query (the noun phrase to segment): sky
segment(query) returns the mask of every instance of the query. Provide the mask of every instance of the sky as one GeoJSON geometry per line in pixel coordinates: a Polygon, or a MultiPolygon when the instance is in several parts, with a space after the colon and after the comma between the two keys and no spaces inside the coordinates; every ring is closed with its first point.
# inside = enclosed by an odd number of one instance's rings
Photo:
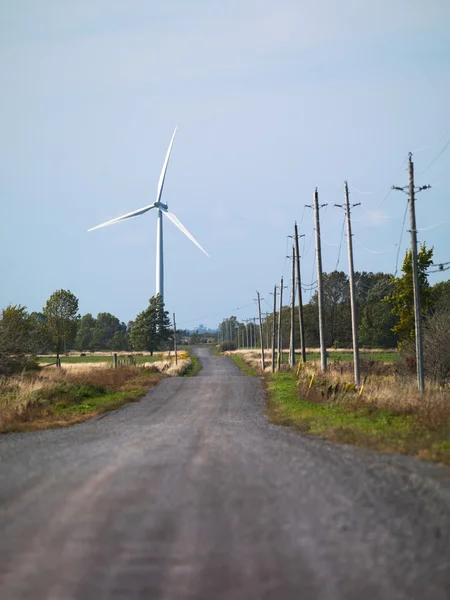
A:
{"type": "MultiPolygon", "coordinates": [[[[334,206],[344,201],[344,180],[348,180],[351,203],[362,203],[352,210],[355,270],[394,273],[410,243],[408,217],[403,225],[407,196],[389,187],[408,185],[407,154],[412,151],[417,185],[433,185],[416,196],[418,240],[434,247],[435,263],[450,262],[450,35],[450,3],[446,0],[380,0],[371,3],[358,0],[208,0],[124,1],[106,0],[20,0],[0,3],[0,249],[0,308],[16,303],[38,312],[55,289],[70,289],[79,299],[81,313],[111,312],[126,323],[142,311],[155,291],[156,211],[87,234],[89,228],[155,201],[157,183],[172,131],[178,126],[162,198],[210,255],[209,259],[166,218],[164,232],[166,309],[176,313],[178,328],[215,327],[224,318],[235,314],[239,320],[256,316],[256,289],[263,298],[263,311],[273,304],[270,293],[283,274],[288,285],[294,220],[300,228],[302,281],[307,289],[316,281],[313,215],[310,205],[317,186],[321,205],[323,271],[348,270],[343,210],[334,206]]],[[[430,274],[430,283],[449,279],[450,271],[430,274]]]]}

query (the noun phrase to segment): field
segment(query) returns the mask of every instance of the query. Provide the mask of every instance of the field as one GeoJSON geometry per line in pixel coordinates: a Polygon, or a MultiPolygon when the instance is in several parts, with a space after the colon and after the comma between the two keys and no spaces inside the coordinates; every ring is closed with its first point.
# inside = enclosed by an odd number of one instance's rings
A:
{"type": "MultiPolygon", "coordinates": [[[[355,444],[382,451],[410,454],[419,458],[450,464],[450,388],[428,383],[424,395],[418,393],[414,374],[399,372],[390,353],[387,360],[380,360],[384,353],[363,353],[361,366],[362,386],[357,390],[353,382],[353,364],[344,358],[347,353],[334,352],[329,360],[327,373],[321,373],[319,356],[303,365],[291,369],[286,362],[282,364],[280,373],[271,374],[271,357],[267,353],[264,383],[268,392],[267,413],[272,422],[293,427],[305,433],[316,435],[338,442],[355,444]]],[[[228,353],[244,375],[261,375],[260,351],[240,351],[228,353]]]]}
{"type": "MultiPolygon", "coordinates": [[[[112,364],[113,360],[112,353],[95,353],[91,354],[86,354],[86,356],[80,356],[80,354],[65,356],[60,357],[62,365],[79,364],[84,364],[107,363],[112,364]]],[[[118,359],[125,359],[131,355],[136,360],[136,364],[143,364],[156,362],[167,356],[167,353],[158,352],[151,356],[148,353],[144,355],[142,354],[118,353],[118,359]]],[[[53,364],[56,360],[55,356],[42,355],[38,357],[38,362],[43,365],[48,364],[53,364]]]]}
{"type": "Polygon", "coordinates": [[[149,356],[137,356],[137,365],[120,366],[116,369],[112,368],[112,357],[108,355],[96,355],[84,357],[64,357],[61,370],[50,364],[54,361],[54,357],[46,357],[48,366],[43,368],[38,372],[32,372],[6,378],[0,378],[0,433],[35,430],[68,425],[80,422],[139,399],[164,376],[194,376],[200,368],[196,356],[193,362],[186,352],[180,352],[178,364],[165,353],[156,353],[151,361],[149,356]]]}

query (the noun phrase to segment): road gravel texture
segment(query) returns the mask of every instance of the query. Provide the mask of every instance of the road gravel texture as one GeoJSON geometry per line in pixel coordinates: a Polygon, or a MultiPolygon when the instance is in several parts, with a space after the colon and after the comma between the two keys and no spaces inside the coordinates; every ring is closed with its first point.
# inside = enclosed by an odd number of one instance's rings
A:
{"type": "Polygon", "coordinates": [[[0,489],[1,511],[0,552],[0,600],[172,599],[239,600],[267,599],[448,600],[450,596],[450,469],[398,456],[378,454],[352,447],[336,445],[267,423],[264,411],[264,396],[259,378],[242,376],[228,357],[213,357],[207,349],[196,350],[204,367],[196,378],[166,378],[140,402],[71,428],[0,436],[0,489]]]}

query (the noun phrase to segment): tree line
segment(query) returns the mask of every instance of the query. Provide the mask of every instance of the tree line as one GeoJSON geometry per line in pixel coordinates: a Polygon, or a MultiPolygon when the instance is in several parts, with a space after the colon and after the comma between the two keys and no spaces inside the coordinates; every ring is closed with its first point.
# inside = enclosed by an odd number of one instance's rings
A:
{"type": "Polygon", "coordinates": [[[138,314],[135,319],[126,324],[110,313],[99,313],[96,318],[90,313],[80,316],[79,311],[79,300],[71,291],[61,289],[52,294],[41,311],[28,313],[26,307],[19,305],[10,305],[2,310],[0,321],[0,375],[7,375],[35,365],[33,356],[55,352],[57,365],[61,354],[74,349],[82,352],[105,351],[146,351],[152,354],[156,351],[167,349],[173,342],[173,332],[168,312],[160,295],[150,298],[148,307],[138,314]]]}
{"type": "MultiPolygon", "coordinates": [[[[357,321],[359,345],[366,348],[406,348],[415,337],[414,326],[414,309],[411,258],[409,250],[405,256],[401,276],[397,277],[385,273],[355,272],[355,287],[357,306],[357,321]]],[[[324,306],[326,344],[328,348],[346,348],[352,346],[352,337],[350,303],[350,289],[348,276],[341,270],[323,274],[324,306]]],[[[420,249],[418,256],[422,314],[425,324],[432,318],[443,320],[450,309],[450,281],[441,282],[431,286],[428,281],[427,269],[432,265],[433,249],[427,249],[425,243],[420,249]]],[[[219,336],[222,341],[230,341],[243,346],[253,345],[256,337],[260,345],[258,320],[240,323],[234,315],[224,320],[219,326],[219,336]]],[[[309,347],[318,347],[320,343],[319,334],[318,295],[316,290],[309,302],[303,305],[305,345],[309,347]]],[[[288,296],[281,311],[281,320],[283,347],[287,348],[289,344],[291,317],[291,309],[288,296]]],[[[266,348],[271,345],[273,321],[270,305],[273,301],[273,297],[266,305],[269,312],[263,313],[263,333],[266,348]]],[[[299,344],[299,315],[297,306],[294,312],[295,339],[297,348],[299,344]]],[[[275,317],[278,324],[279,310],[275,317]]]]}

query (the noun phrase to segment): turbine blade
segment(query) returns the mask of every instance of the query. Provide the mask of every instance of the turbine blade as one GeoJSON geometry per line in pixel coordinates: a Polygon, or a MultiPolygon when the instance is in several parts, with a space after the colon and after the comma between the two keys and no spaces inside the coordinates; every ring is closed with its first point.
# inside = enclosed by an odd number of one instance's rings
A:
{"type": "Polygon", "coordinates": [[[161,198],[167,169],[168,164],[174,139],[177,130],[176,126],[171,139],[162,169],[158,183],[157,193],[157,197],[156,202],[159,202],[161,198]]]}
{"type": "Polygon", "coordinates": [[[87,232],[113,224],[120,221],[140,215],[145,213],[155,207],[153,204],[145,207],[118,217],[96,226],[87,230],[89,231],[87,232]]]}
{"type": "Polygon", "coordinates": [[[190,233],[182,224],[176,216],[172,213],[168,211],[162,211],[186,236],[209,258],[208,254],[196,240],[190,233]]]}

